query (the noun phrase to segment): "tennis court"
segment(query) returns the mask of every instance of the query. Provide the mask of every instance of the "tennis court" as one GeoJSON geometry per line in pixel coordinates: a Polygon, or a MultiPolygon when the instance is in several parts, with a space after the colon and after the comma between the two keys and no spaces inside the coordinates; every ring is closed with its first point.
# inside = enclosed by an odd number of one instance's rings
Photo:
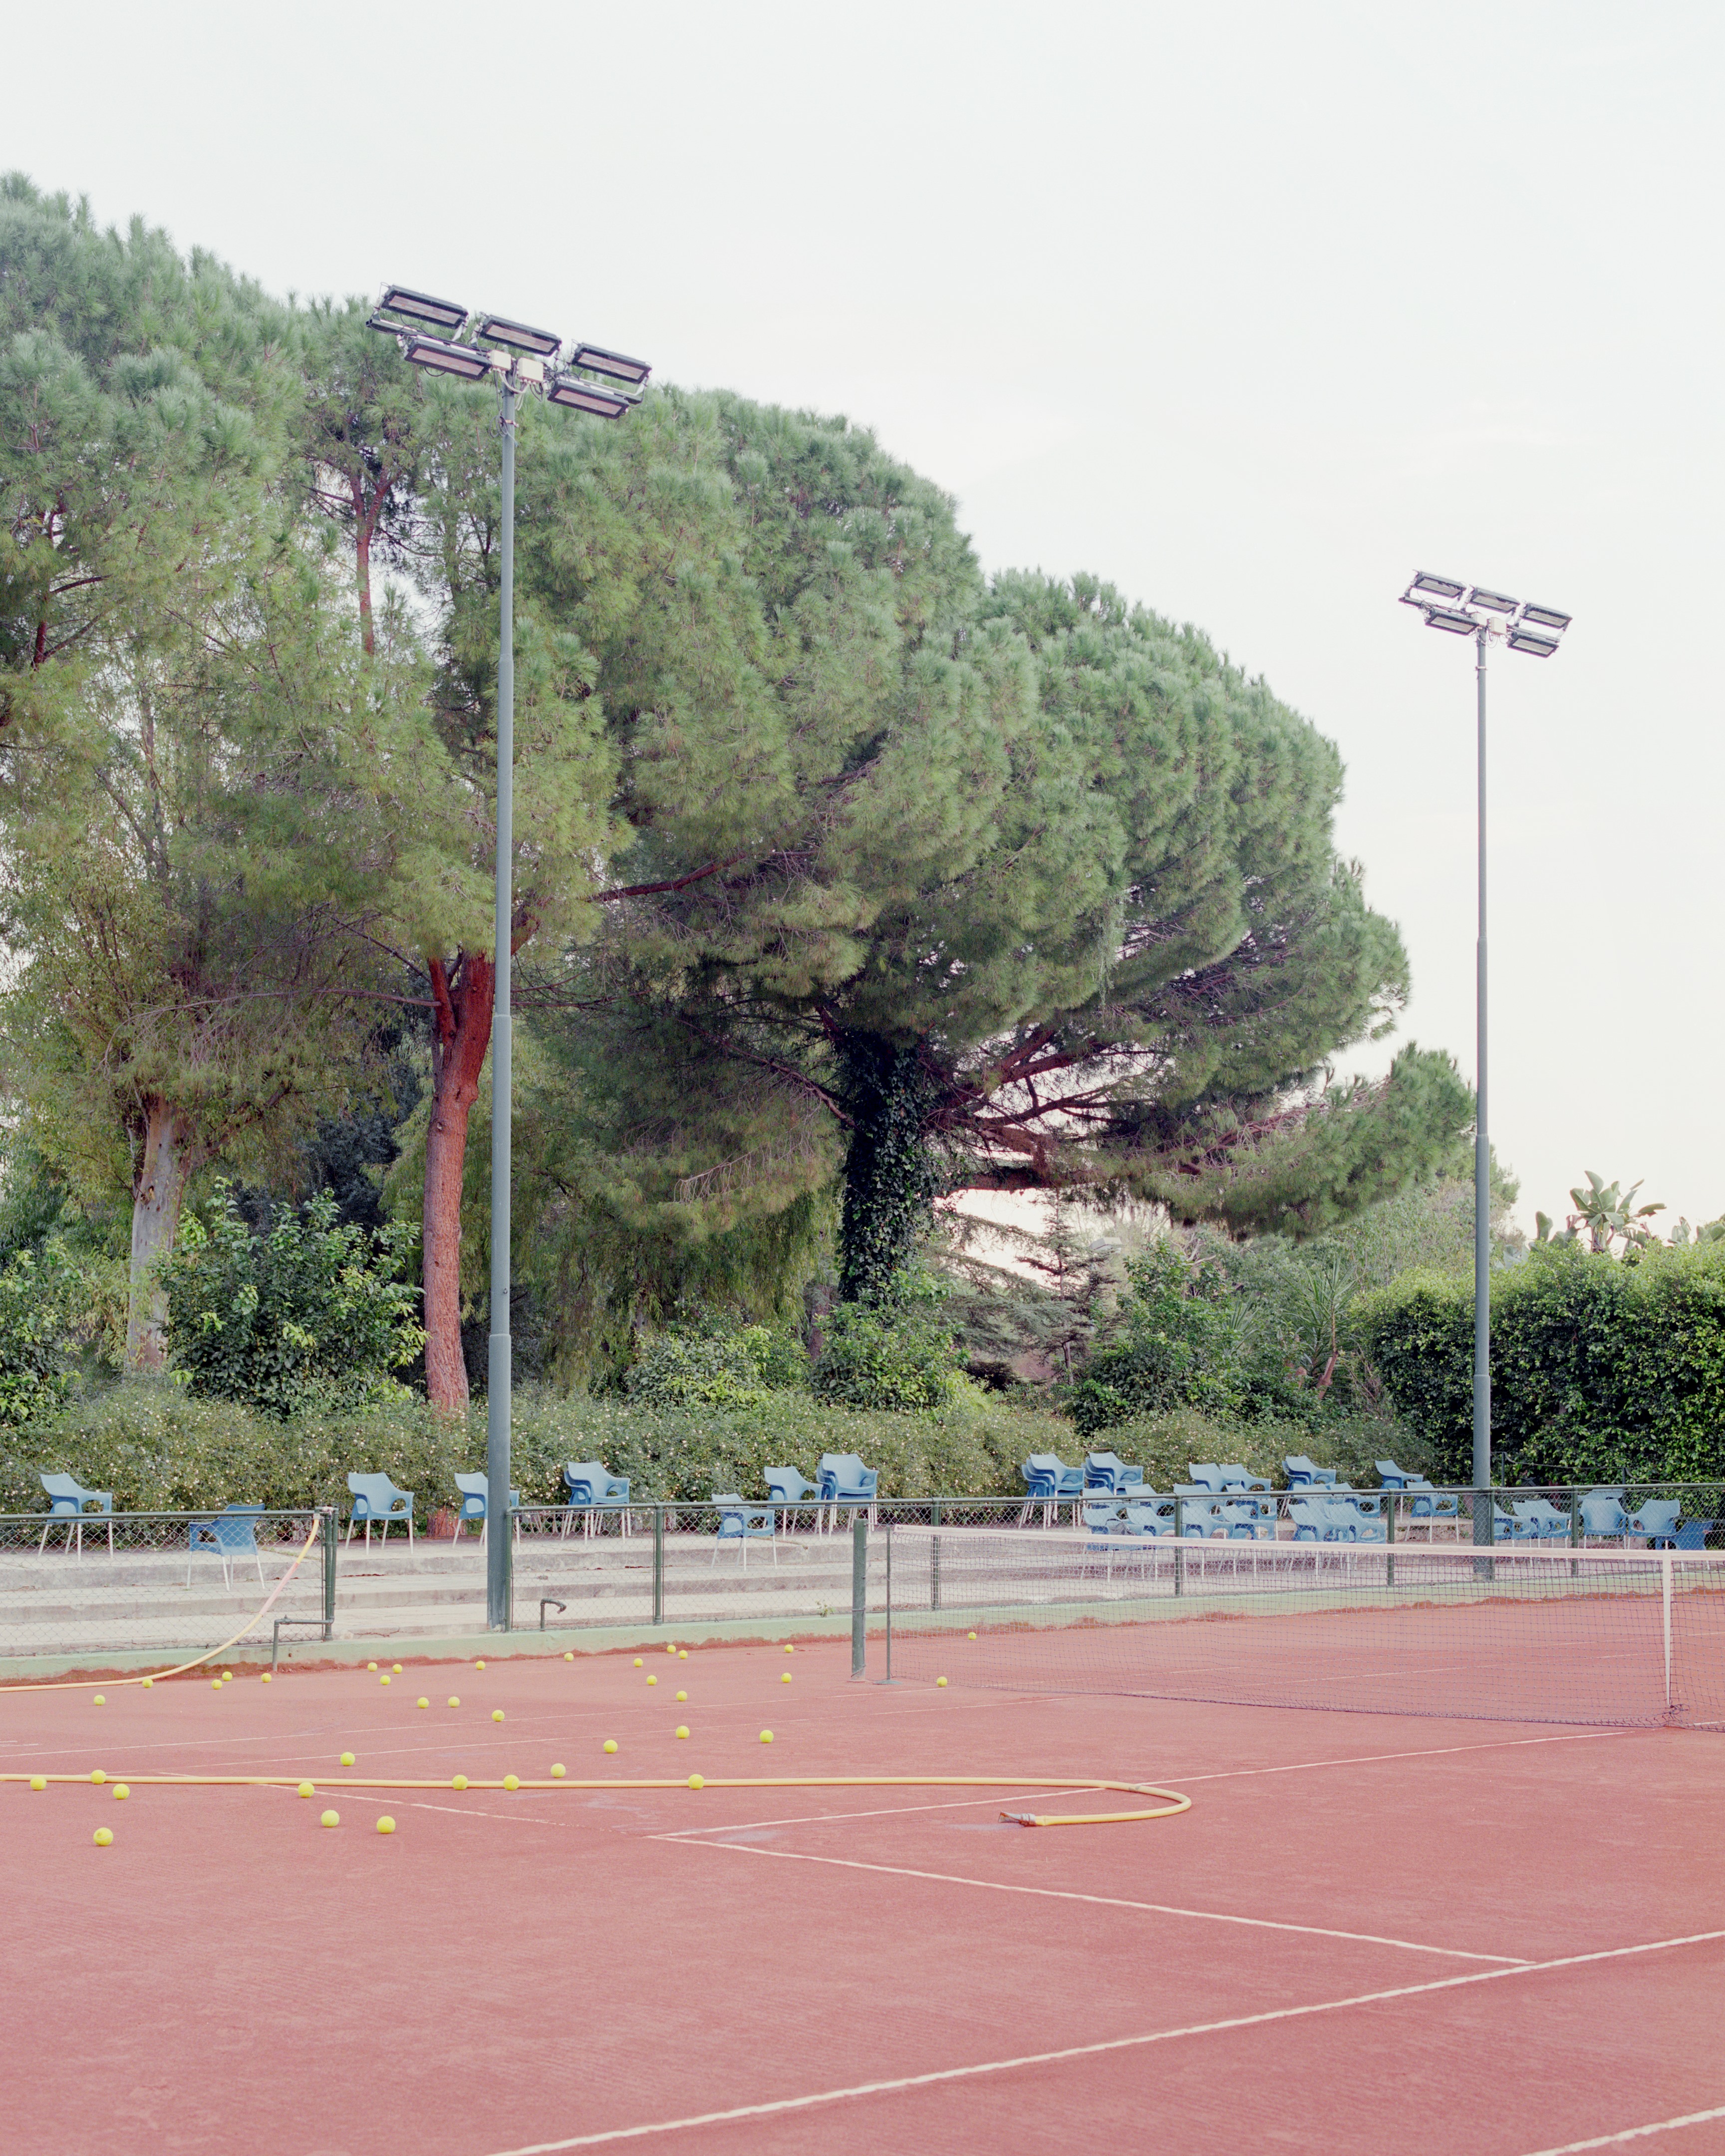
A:
{"type": "MultiPolygon", "coordinates": [[[[480,2156],[623,2142],[721,2152],[1250,2148],[1532,2156],[1648,2129],[1676,2153],[1725,2147],[1725,1839],[1720,1832],[1725,1736],[1705,1728],[1593,1727],[1256,1706],[1009,1684],[1009,1639],[983,1626],[921,1643],[911,1681],[854,1681],[848,1646],[831,1640],[457,1664],[179,1679],[7,1695],[0,1717],[6,1781],[0,1874],[10,1934],[8,2138],[17,2148],[480,2156]],[[1183,1793],[1190,1810],[1134,1825],[1026,1829],[1001,1813],[1084,1814],[1157,1801],[1097,1792],[1125,1782],[1183,1793]],[[726,1779],[859,1776],[1004,1777],[999,1786],[721,1788],[726,1779]],[[168,1775],[282,1777],[275,1785],[172,1785],[168,1775]],[[592,1778],[676,1786],[578,1788],[592,1778]]],[[[1384,1648],[1330,1620],[1329,1655],[1376,1669],[1384,1648]]],[[[1135,1628],[1152,1648],[1237,1628],[1164,1620],[1135,1628]]]]}

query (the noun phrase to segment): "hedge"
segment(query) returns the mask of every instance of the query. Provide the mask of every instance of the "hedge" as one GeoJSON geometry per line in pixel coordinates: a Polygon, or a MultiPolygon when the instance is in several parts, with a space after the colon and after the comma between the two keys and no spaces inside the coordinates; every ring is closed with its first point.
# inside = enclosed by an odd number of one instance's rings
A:
{"type": "MultiPolygon", "coordinates": [[[[1712,1481],[1725,1476],[1725,1249],[1717,1243],[1681,1250],[1657,1246],[1623,1260],[1571,1245],[1537,1245],[1524,1264],[1493,1272],[1491,1322],[1492,1414],[1495,1478],[1566,1483],[1712,1481]]],[[[1472,1286],[1435,1274],[1412,1272],[1357,1303],[1353,1322],[1398,1414],[1430,1444],[1435,1480],[1471,1480],[1472,1286]]]]}
{"type": "MultiPolygon", "coordinates": [[[[168,1382],[135,1381],[88,1398],[16,1431],[0,1432],[0,1511],[45,1510],[39,1471],[71,1472],[84,1486],[111,1491],[121,1510],[185,1511],[248,1501],[283,1508],[348,1502],[347,1472],[381,1470],[418,1496],[417,1518],[459,1502],[453,1475],[483,1467],[485,1444],[484,1403],[454,1424],[408,1393],[359,1413],[274,1419],[229,1401],[194,1399],[168,1382]]],[[[629,1479],[639,1499],[702,1500],[718,1490],[763,1495],[765,1466],[793,1464],[811,1476],[822,1451],[855,1452],[880,1471],[882,1496],[1020,1493],[1019,1462],[1030,1452],[1070,1448],[1071,1426],[1047,1414],[982,1394],[961,1382],[959,1399],[936,1414],[850,1410],[783,1391],[745,1409],[665,1409],[528,1390],[516,1395],[513,1425],[513,1478],[527,1504],[561,1502],[563,1461],[598,1457],[629,1479]]]]}

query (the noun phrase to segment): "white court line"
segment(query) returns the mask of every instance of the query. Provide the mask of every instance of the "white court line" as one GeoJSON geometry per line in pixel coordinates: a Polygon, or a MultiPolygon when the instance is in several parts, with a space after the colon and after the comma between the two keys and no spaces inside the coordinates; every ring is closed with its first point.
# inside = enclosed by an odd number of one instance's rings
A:
{"type": "Polygon", "coordinates": [[[1534,2153],[1532,2156],[1578,2156],[1576,2153],[1609,2147],[1687,2126],[1725,2118],[1725,2105],[1706,2111],[1688,2114],[1534,2153]]]}
{"type": "Polygon", "coordinates": [[[472,1808],[448,1806],[411,1799],[409,1807],[451,1814],[465,1818],[480,1818],[506,1820],[511,1823],[554,1825],[555,1822],[530,1815],[500,1815],[472,1808]]]}
{"type": "Polygon", "coordinates": [[[800,1861],[1043,1898],[1051,1898],[1239,1926],[1379,1945],[1404,1950],[1522,1967],[1533,1966],[1526,1958],[1451,1948],[1346,1930],[1153,1903],[1132,1899],[983,1879],[765,1847],[760,1845],[691,1839],[692,1835],[679,1837],[691,1845],[777,1860],[800,1861]]]}
{"type": "MultiPolygon", "coordinates": [[[[649,2137],[657,2134],[794,2112],[855,2097],[891,2093],[1025,2068],[1092,2057],[1188,2037],[1259,2026],[1516,1977],[1604,1962],[1691,1945],[1725,1941],[1725,1930],[1482,1971],[1366,1994],[967,2066],[843,2087],[721,2111],[542,2142],[497,2153],[497,2156],[559,2156],[557,2152],[649,2137]]],[[[1562,2156],[1554,2150],[1541,2156],[1562,2156]]]]}
{"type": "MultiPolygon", "coordinates": [[[[860,1820],[906,1817],[950,1809],[968,1809],[999,1804],[1002,1794],[998,1789],[985,1796],[931,1804],[893,1806],[854,1812],[827,1813],[757,1820],[720,1826],[704,1826],[660,1831],[645,1838],[670,1841],[753,1830],[757,1829],[802,1824],[845,1823],[860,1820]]],[[[1101,1793],[1106,1784],[1088,1784],[1058,1788],[1029,1780],[1023,1785],[1027,1795],[1034,1790],[1045,1796],[1064,1797],[1101,1793]]]]}

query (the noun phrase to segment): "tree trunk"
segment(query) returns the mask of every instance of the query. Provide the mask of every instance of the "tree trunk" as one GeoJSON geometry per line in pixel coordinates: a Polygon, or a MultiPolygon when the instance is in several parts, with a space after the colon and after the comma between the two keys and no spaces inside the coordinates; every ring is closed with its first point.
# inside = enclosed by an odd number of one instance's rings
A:
{"type": "Polygon", "coordinates": [[[133,1209],[126,1368],[132,1372],[161,1369],[166,1360],[167,1296],[154,1272],[157,1262],[172,1250],[182,1205],[193,1163],[193,1132],[187,1120],[166,1102],[153,1099],[146,1104],[145,1136],[133,1177],[133,1209]]]}
{"type": "Polygon", "coordinates": [[[495,967],[489,956],[464,952],[450,972],[434,959],[431,970],[435,1019],[433,1047],[433,1096],[426,1143],[423,1242],[427,1394],[434,1406],[452,1413],[465,1413],[470,1395],[460,1333],[461,1204],[468,1127],[492,1028],[495,967]]]}

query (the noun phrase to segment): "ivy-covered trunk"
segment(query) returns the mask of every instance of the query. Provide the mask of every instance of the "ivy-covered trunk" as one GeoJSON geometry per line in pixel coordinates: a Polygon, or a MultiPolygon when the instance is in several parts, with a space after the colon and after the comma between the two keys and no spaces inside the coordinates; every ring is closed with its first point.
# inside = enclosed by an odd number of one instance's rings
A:
{"type": "Polygon", "coordinates": [[[877,1303],[890,1297],[894,1278],[909,1262],[932,1221],[938,1178],[927,1132],[927,1118],[937,1090],[915,1045],[904,1046],[877,1034],[847,1032],[837,1035],[842,1104],[851,1118],[840,1224],[839,1296],[845,1302],[877,1303]]]}
{"type": "Polygon", "coordinates": [[[182,1202],[193,1166],[193,1133],[188,1120],[168,1101],[153,1098],[145,1104],[144,1127],[135,1161],[126,1366],[130,1372],[161,1369],[166,1359],[167,1296],[159,1276],[159,1262],[172,1251],[182,1202]]]}
{"type": "Polygon", "coordinates": [[[461,1204],[469,1122],[491,1035],[495,968],[489,955],[464,952],[452,970],[434,960],[431,969],[434,1007],[433,1095],[426,1139],[423,1238],[426,1378],[429,1398],[434,1407],[454,1414],[465,1413],[470,1389],[461,1342],[460,1311],[461,1204]]]}

